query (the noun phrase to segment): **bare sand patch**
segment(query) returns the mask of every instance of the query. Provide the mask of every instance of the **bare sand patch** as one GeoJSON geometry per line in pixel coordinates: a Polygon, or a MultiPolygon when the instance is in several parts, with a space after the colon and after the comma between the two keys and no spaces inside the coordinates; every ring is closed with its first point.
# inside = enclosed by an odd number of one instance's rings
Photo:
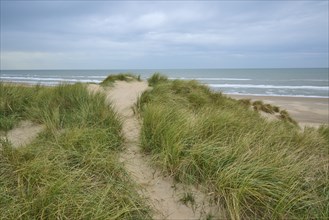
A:
{"type": "Polygon", "coordinates": [[[96,84],[88,84],[87,87],[88,92],[92,93],[90,94],[100,93],[104,92],[104,91],[103,87],[100,86],[96,84]]]}
{"type": "Polygon", "coordinates": [[[9,131],[8,130],[7,137],[8,141],[11,142],[12,145],[17,148],[18,147],[24,146],[32,142],[37,136],[44,128],[44,126],[42,125],[36,124],[30,121],[21,121],[16,127],[9,131]]]}

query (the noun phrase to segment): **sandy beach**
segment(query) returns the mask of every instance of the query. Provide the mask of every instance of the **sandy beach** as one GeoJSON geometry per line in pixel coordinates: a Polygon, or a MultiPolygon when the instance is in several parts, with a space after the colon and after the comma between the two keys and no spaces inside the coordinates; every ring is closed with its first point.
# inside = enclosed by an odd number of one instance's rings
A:
{"type": "Polygon", "coordinates": [[[299,122],[302,127],[306,125],[307,126],[313,126],[317,127],[323,124],[329,124],[329,98],[315,98],[293,97],[269,96],[259,96],[237,95],[227,95],[236,99],[250,99],[253,101],[257,100],[261,100],[266,103],[278,106],[282,109],[287,110],[294,119],[299,122]]]}

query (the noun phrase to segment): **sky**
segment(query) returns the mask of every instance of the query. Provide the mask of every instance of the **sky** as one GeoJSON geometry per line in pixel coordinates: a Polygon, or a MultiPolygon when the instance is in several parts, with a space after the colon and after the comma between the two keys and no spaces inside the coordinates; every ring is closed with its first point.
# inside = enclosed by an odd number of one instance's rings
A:
{"type": "Polygon", "coordinates": [[[0,69],[134,69],[199,68],[299,68],[328,67],[328,0],[298,1],[236,1],[93,1],[27,1],[1,0],[1,51],[0,69]]]}

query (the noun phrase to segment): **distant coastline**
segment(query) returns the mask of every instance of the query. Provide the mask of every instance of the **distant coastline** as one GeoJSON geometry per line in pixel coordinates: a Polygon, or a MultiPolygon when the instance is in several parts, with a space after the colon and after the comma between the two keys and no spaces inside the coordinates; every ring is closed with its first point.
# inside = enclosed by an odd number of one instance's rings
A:
{"type": "Polygon", "coordinates": [[[1,70],[1,81],[8,82],[49,85],[56,85],[60,83],[68,83],[70,84],[78,82],[87,83],[99,83],[105,79],[109,74],[114,74],[128,72],[136,75],[140,75],[142,79],[146,79],[155,72],[159,72],[167,76],[171,79],[196,80],[211,87],[214,91],[220,91],[227,94],[238,95],[267,96],[290,97],[327,98],[329,98],[329,89],[328,68],[285,68],[263,69],[245,69],[142,69],[88,70],[1,70]]]}

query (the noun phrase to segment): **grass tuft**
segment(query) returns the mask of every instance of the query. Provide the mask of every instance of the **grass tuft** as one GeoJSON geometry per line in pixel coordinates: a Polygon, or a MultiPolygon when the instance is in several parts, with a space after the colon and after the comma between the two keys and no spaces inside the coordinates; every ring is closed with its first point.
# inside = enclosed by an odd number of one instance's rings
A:
{"type": "Polygon", "coordinates": [[[110,75],[100,83],[103,86],[111,86],[116,81],[125,81],[129,82],[134,81],[141,81],[141,79],[140,75],[137,76],[133,74],[129,73],[119,73],[121,74],[116,74],[110,75]]]}
{"type": "Polygon", "coordinates": [[[274,106],[269,104],[265,104],[261,101],[254,101],[252,104],[255,111],[263,111],[263,112],[271,114],[278,113],[280,112],[280,108],[278,106],[274,106]]]}
{"type": "Polygon", "coordinates": [[[149,87],[150,86],[154,86],[159,83],[164,82],[165,82],[169,79],[166,76],[159,73],[154,73],[148,80],[149,87]]]}
{"type": "Polygon", "coordinates": [[[297,122],[293,119],[291,117],[287,111],[286,110],[282,110],[280,111],[280,115],[279,117],[284,121],[289,122],[293,124],[297,125],[297,122]]]}
{"type": "Polygon", "coordinates": [[[185,192],[181,199],[180,200],[184,205],[188,206],[190,204],[192,206],[196,205],[195,204],[195,199],[193,193],[189,192],[185,192]]]}
{"type": "Polygon", "coordinates": [[[328,144],[329,144],[329,125],[324,125],[320,126],[318,130],[320,134],[321,134],[323,138],[325,138],[328,144]]]}
{"type": "Polygon", "coordinates": [[[251,100],[252,99],[240,99],[239,101],[243,106],[250,107],[252,105],[251,100]]]}

